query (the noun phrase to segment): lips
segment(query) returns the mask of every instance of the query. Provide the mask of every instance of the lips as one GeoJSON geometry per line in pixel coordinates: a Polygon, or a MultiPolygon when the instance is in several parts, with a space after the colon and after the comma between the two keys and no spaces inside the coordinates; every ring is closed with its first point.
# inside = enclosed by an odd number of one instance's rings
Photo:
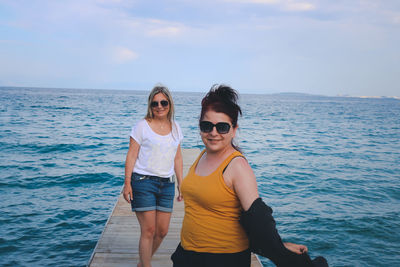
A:
{"type": "Polygon", "coordinates": [[[206,139],[210,142],[217,142],[222,140],[212,139],[206,139]]]}

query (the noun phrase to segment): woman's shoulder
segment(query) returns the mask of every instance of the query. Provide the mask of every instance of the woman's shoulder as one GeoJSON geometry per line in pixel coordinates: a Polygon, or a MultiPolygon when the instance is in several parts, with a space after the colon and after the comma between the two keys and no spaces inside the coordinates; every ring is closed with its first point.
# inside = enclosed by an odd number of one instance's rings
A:
{"type": "Polygon", "coordinates": [[[182,130],[179,124],[176,120],[172,120],[172,134],[177,133],[179,141],[183,139],[183,135],[182,130]]]}
{"type": "Polygon", "coordinates": [[[226,171],[233,175],[235,178],[236,176],[240,177],[243,175],[253,173],[252,169],[244,155],[240,152],[236,151],[231,154],[230,158],[231,158],[229,163],[227,167],[226,166],[226,171]]]}
{"type": "Polygon", "coordinates": [[[245,169],[251,168],[247,160],[244,156],[244,155],[239,152],[240,153],[234,153],[237,155],[234,155],[229,165],[230,166],[231,166],[235,169],[240,170],[244,168],[245,169]]]}
{"type": "Polygon", "coordinates": [[[247,163],[247,160],[243,154],[239,151],[235,149],[235,150],[230,153],[226,158],[225,161],[226,161],[228,165],[235,164],[236,164],[237,161],[242,162],[242,161],[247,163]]]}
{"type": "Polygon", "coordinates": [[[255,175],[250,165],[246,159],[241,156],[233,158],[231,162],[227,168],[225,173],[227,177],[231,181],[236,192],[239,193],[239,197],[242,203],[243,198],[247,198],[247,196],[242,196],[245,191],[247,195],[249,191],[250,192],[249,196],[254,196],[258,195],[257,190],[257,184],[255,175]]]}
{"type": "Polygon", "coordinates": [[[148,121],[147,123],[146,119],[140,119],[140,120],[136,122],[133,126],[133,128],[137,128],[142,129],[148,125],[148,121]]]}
{"type": "Polygon", "coordinates": [[[232,149],[232,151],[226,152],[225,156],[223,158],[222,162],[220,166],[223,170],[224,174],[229,168],[229,170],[236,169],[241,165],[247,163],[247,161],[244,157],[241,152],[237,151],[236,149],[232,149]]]}
{"type": "Polygon", "coordinates": [[[148,124],[147,120],[145,118],[138,120],[136,123],[136,125],[143,125],[148,124]]]}
{"type": "Polygon", "coordinates": [[[143,135],[147,128],[147,123],[145,119],[142,119],[138,121],[132,126],[131,132],[131,136],[134,137],[138,137],[143,135]]]}
{"type": "Polygon", "coordinates": [[[175,120],[172,120],[171,122],[172,126],[178,128],[176,129],[181,130],[180,124],[175,120]]]}

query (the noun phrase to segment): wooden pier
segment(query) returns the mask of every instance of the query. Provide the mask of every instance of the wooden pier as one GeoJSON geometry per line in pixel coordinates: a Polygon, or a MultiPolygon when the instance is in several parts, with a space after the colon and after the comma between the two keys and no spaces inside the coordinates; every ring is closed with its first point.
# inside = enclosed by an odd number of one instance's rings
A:
{"type": "MultiPolygon", "coordinates": [[[[138,246],[140,235],[140,227],[136,217],[132,211],[130,205],[126,202],[121,193],[116,204],[107,222],[100,238],[88,263],[88,267],[115,267],[136,266],[139,259],[138,246]]],[[[174,208],[171,218],[169,231],[164,240],[152,259],[152,267],[160,267],[173,266],[170,257],[175,250],[180,241],[180,234],[184,211],[184,206],[183,202],[177,202],[175,197],[174,208]]],[[[183,173],[186,174],[189,168],[201,151],[198,149],[183,149],[183,173]]],[[[261,267],[262,265],[256,256],[252,254],[252,267],[261,267]]]]}

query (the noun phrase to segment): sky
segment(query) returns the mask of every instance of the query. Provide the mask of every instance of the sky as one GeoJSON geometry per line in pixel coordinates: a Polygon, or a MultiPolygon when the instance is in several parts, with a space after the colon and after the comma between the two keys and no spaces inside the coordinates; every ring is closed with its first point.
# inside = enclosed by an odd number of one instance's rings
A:
{"type": "Polygon", "coordinates": [[[143,0],[0,0],[0,86],[44,87],[61,88],[150,90],[156,83],[163,83],[173,91],[193,91],[206,92],[213,84],[222,83],[230,85],[241,93],[270,93],[293,92],[333,96],[340,95],[363,96],[400,96],[400,0],[300,0],[191,0],[143,0]]]}

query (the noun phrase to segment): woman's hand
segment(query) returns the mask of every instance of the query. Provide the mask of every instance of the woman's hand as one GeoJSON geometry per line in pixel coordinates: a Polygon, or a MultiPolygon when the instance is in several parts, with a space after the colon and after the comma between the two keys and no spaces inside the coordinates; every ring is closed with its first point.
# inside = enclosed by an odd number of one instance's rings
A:
{"type": "Polygon", "coordinates": [[[183,200],[183,197],[181,191],[181,186],[183,174],[183,159],[181,149],[181,147],[179,143],[177,150],[174,161],[174,168],[175,174],[177,181],[177,191],[178,189],[177,201],[179,202],[183,200]]]}
{"type": "Polygon", "coordinates": [[[291,243],[289,242],[285,242],[284,245],[287,249],[297,254],[302,254],[308,252],[308,250],[307,246],[298,244],[291,243]]]}
{"type": "Polygon", "coordinates": [[[131,201],[133,198],[132,188],[130,184],[125,184],[123,190],[123,195],[125,200],[129,203],[131,203],[131,201]]]}
{"type": "Polygon", "coordinates": [[[177,201],[179,202],[183,200],[183,197],[181,191],[181,187],[179,184],[177,187],[178,192],[177,201]]]}

